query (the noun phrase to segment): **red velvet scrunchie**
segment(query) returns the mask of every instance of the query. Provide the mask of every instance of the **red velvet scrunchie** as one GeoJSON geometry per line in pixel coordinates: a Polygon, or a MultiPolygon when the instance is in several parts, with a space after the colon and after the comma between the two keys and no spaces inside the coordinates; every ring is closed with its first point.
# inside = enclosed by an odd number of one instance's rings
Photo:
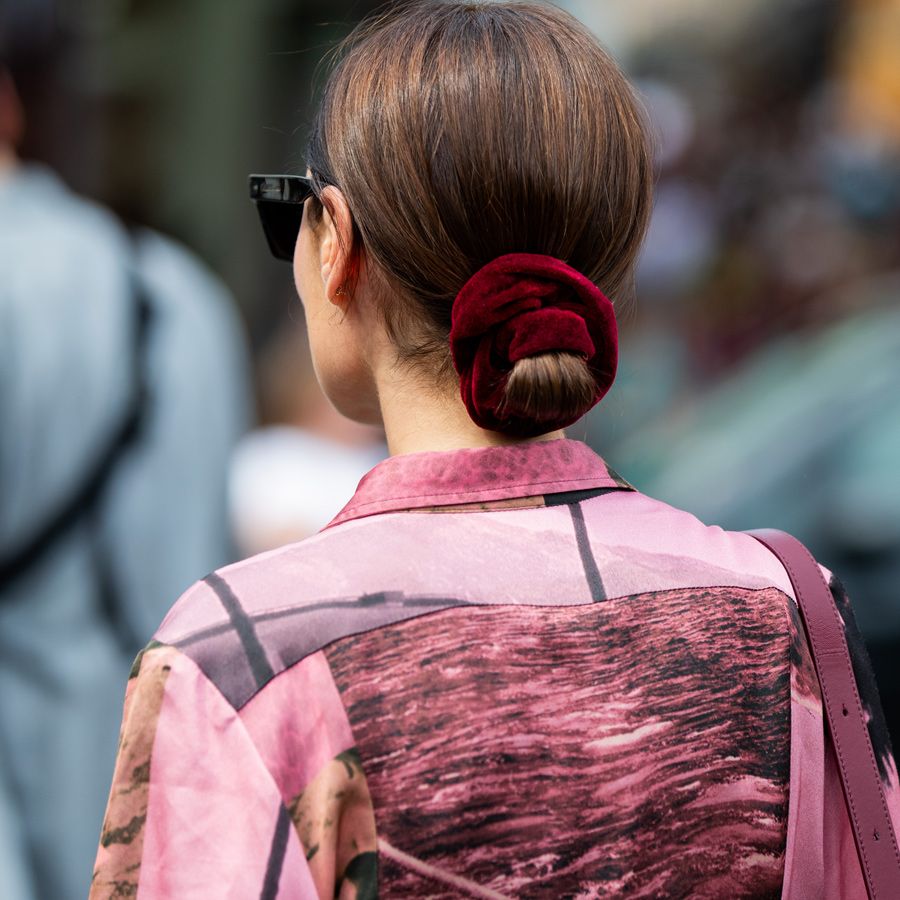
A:
{"type": "Polygon", "coordinates": [[[561,260],[540,254],[514,253],[498,257],[477,271],[464,285],[453,302],[450,341],[453,364],[460,375],[461,396],[472,419],[483,428],[522,437],[538,435],[570,425],[605,395],[614,381],[618,357],[617,330],[613,306],[603,293],[586,277],[561,260]],[[577,415],[551,418],[540,421],[500,413],[506,377],[516,360],[553,351],[566,351],[584,356],[597,384],[594,401],[577,415]]]}

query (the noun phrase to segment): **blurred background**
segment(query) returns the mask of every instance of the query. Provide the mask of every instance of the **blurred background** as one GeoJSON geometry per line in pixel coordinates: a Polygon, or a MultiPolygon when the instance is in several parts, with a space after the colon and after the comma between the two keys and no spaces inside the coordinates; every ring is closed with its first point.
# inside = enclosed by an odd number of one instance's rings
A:
{"type": "MultiPolygon", "coordinates": [[[[381,434],[340,419],[316,387],[289,265],[271,259],[247,193],[248,173],[303,172],[306,137],[327,50],[377,3],[333,0],[0,0],[0,342],[0,886],[6,899],[84,896],[108,786],[127,667],[182,589],[217,565],[312,533],[341,508],[364,472],[385,455],[381,434]],[[60,339],[41,337],[52,319],[60,339]]],[[[654,129],[658,178],[654,216],[633,296],[618,303],[623,342],[619,379],[604,403],[569,434],[586,440],[637,488],[728,528],[781,527],[793,532],[844,581],[872,657],[890,729],[900,736],[900,133],[900,0],[565,0],[628,70],[644,99],[654,129]]]]}

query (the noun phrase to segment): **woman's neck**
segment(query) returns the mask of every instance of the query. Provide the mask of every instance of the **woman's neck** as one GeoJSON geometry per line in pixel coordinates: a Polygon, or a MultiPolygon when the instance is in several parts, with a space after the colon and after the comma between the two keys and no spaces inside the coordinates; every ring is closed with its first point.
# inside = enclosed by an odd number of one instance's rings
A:
{"type": "Polygon", "coordinates": [[[380,405],[389,452],[392,456],[424,451],[451,450],[507,445],[517,443],[564,438],[562,429],[529,439],[511,438],[500,433],[482,429],[472,421],[456,388],[452,386],[441,392],[436,391],[433,386],[423,386],[422,380],[410,371],[401,370],[396,366],[377,379],[380,405]]]}

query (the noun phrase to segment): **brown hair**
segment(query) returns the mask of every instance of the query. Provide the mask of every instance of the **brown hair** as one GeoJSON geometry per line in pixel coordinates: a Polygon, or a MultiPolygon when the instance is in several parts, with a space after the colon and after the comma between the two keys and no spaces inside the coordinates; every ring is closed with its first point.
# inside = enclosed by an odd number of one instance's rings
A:
{"type": "MultiPolygon", "coordinates": [[[[581,23],[556,7],[529,2],[418,2],[398,4],[359,25],[342,47],[313,126],[307,161],[318,190],[335,183],[345,195],[372,274],[383,286],[383,318],[402,359],[428,360],[440,374],[451,371],[448,338],[452,303],[463,284],[484,264],[509,252],[533,252],[558,257],[587,276],[613,301],[630,288],[635,258],[645,232],[652,201],[652,165],[642,110],[623,74],[581,23]]],[[[543,420],[551,410],[587,411],[594,394],[593,378],[584,361],[574,354],[552,353],[517,361],[507,379],[504,406],[515,413],[543,420]]]]}

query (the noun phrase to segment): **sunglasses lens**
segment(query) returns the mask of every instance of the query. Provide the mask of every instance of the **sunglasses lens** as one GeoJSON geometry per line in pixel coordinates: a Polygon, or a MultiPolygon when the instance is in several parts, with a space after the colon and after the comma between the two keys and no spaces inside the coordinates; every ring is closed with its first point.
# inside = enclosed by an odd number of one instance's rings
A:
{"type": "Polygon", "coordinates": [[[289,261],[293,260],[295,247],[302,222],[303,208],[302,204],[260,200],[257,204],[260,218],[270,249],[276,258],[289,261]]]}

